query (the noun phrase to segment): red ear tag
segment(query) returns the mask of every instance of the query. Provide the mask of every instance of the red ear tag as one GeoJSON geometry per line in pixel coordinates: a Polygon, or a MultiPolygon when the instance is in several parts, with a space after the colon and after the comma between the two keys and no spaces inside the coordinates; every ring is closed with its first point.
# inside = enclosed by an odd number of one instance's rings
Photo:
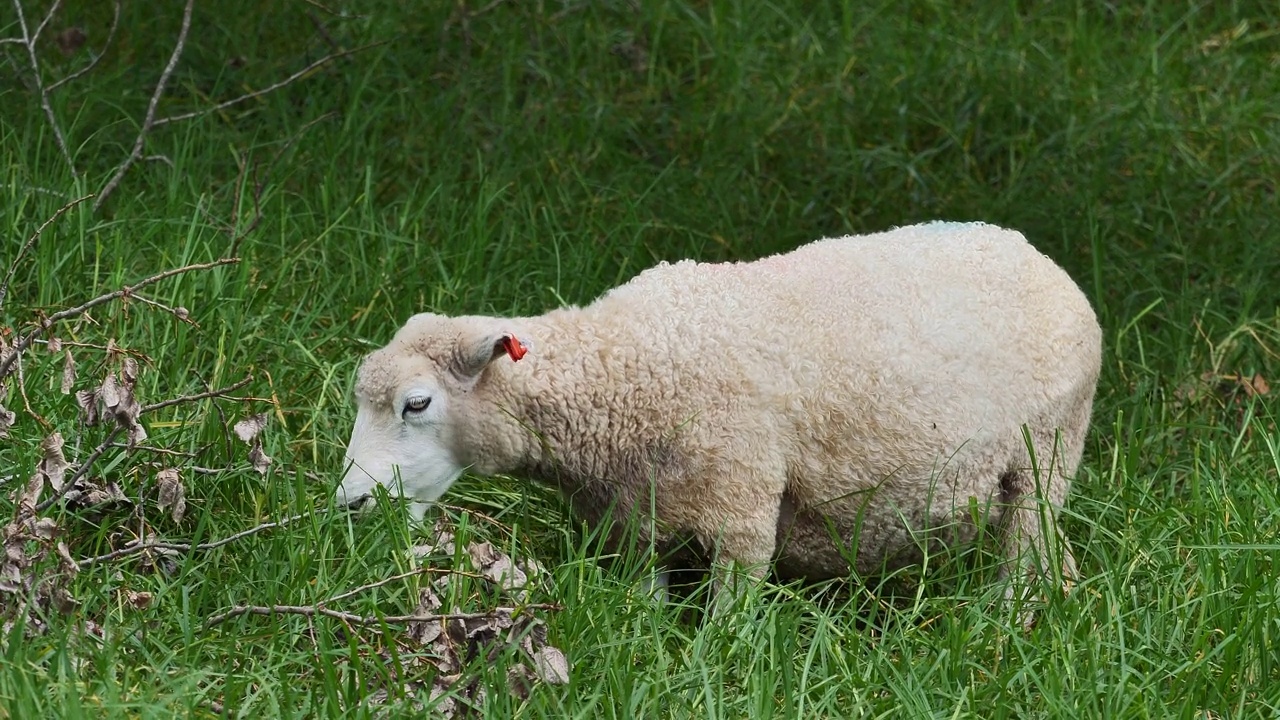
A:
{"type": "Polygon", "coordinates": [[[527,352],[527,348],[521,344],[519,340],[513,336],[508,335],[503,337],[501,341],[504,349],[513,361],[518,361],[525,356],[527,352]]]}

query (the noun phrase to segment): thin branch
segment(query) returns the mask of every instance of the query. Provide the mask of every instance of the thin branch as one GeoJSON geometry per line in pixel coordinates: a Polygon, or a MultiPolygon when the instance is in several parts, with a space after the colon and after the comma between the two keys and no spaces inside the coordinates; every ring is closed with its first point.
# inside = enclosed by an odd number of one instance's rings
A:
{"type": "Polygon", "coordinates": [[[25,411],[39,423],[43,427],[47,429],[52,427],[51,423],[32,408],[25,389],[25,380],[21,358],[19,356],[16,361],[18,387],[25,411]]]}
{"type": "Polygon", "coordinates": [[[261,198],[265,190],[267,181],[283,155],[308,131],[318,123],[336,116],[336,112],[331,111],[311,120],[306,123],[278,149],[267,166],[263,181],[257,181],[257,166],[254,167],[254,189],[252,195],[254,207],[254,216],[244,228],[237,230],[240,218],[243,199],[242,187],[244,180],[244,173],[248,163],[243,163],[237,178],[233,209],[232,225],[228,226],[233,236],[226,256],[235,256],[243,240],[258,227],[262,219],[261,198]]]}
{"type": "Polygon", "coordinates": [[[174,308],[136,293],[131,293],[130,299],[139,301],[165,311],[171,314],[180,321],[195,327],[199,327],[198,323],[190,319],[189,312],[184,308],[174,308]]]}
{"type": "Polygon", "coordinates": [[[109,30],[108,36],[100,52],[96,54],[88,65],[68,75],[49,86],[48,91],[50,94],[60,87],[90,72],[100,61],[107,52],[113,41],[118,28],[121,11],[121,0],[114,0],[114,11],[112,23],[109,30]]]}
{"type": "Polygon", "coordinates": [[[148,452],[157,454],[191,458],[196,457],[195,453],[174,450],[155,446],[137,445],[131,447],[125,443],[114,443],[111,447],[122,449],[127,449],[135,451],[148,452]]]}
{"type": "MultiPolygon", "coordinates": [[[[43,83],[38,59],[35,50],[35,46],[38,35],[60,3],[60,0],[55,0],[49,16],[39,26],[34,36],[29,32],[21,0],[12,0],[22,32],[22,41],[26,48],[36,90],[43,110],[54,134],[56,143],[61,151],[74,179],[79,177],[63,134],[48,99],[48,92],[43,83]]],[[[5,374],[0,372],[0,378],[5,374]]]]}
{"type": "Polygon", "coordinates": [[[54,0],[46,15],[33,34],[30,41],[33,46],[38,42],[39,37],[53,18],[61,4],[61,0],[54,0]]]}
{"type": "Polygon", "coordinates": [[[517,608],[498,608],[490,612],[435,614],[392,615],[384,616],[366,616],[314,606],[292,606],[284,605],[262,606],[236,606],[226,612],[210,617],[205,624],[206,628],[232,618],[247,614],[252,615],[269,616],[279,614],[291,614],[309,617],[325,616],[360,625],[402,624],[428,621],[446,622],[456,620],[486,620],[505,615],[514,616],[536,610],[555,611],[563,609],[559,604],[527,604],[517,608]]]}
{"type": "Polygon", "coordinates": [[[322,22],[313,11],[307,10],[306,15],[318,33],[333,52],[342,52],[341,44],[334,39],[322,22]]]}
{"type": "Polygon", "coordinates": [[[10,284],[23,257],[37,241],[45,229],[70,209],[94,196],[90,194],[76,199],[64,205],[40,225],[21,248],[11,264],[2,284],[0,284],[0,307],[2,307],[10,284]]]}
{"type": "Polygon", "coordinates": [[[363,592],[380,587],[395,581],[424,574],[443,574],[464,576],[479,579],[488,579],[483,575],[463,571],[432,567],[421,567],[402,573],[371,583],[353,589],[328,599],[316,603],[316,607],[322,607],[346,599],[363,592]]]}
{"type": "Polygon", "coordinates": [[[332,15],[346,19],[361,19],[365,17],[360,15],[349,15],[344,12],[336,11],[314,0],[305,0],[303,1],[332,15]]]}
{"type": "Polygon", "coordinates": [[[164,408],[183,403],[196,401],[212,397],[220,397],[244,387],[254,379],[251,375],[233,384],[222,388],[179,397],[143,406],[138,414],[144,414],[164,408]]]}
{"type": "Polygon", "coordinates": [[[81,567],[113,560],[156,549],[180,552],[207,551],[232,543],[244,538],[267,530],[285,526],[298,520],[324,513],[328,510],[322,508],[309,513],[305,513],[287,517],[281,520],[266,522],[218,540],[199,544],[181,543],[161,541],[136,541],[120,549],[101,555],[77,561],[81,567]]]}
{"type": "Polygon", "coordinates": [[[144,279],[132,286],[125,286],[119,290],[101,295],[78,306],[57,312],[40,320],[37,329],[18,339],[13,347],[14,352],[4,362],[0,362],[0,379],[7,376],[18,353],[25,351],[38,337],[49,329],[57,322],[80,315],[95,307],[114,301],[129,295],[137,290],[173,276],[188,272],[207,269],[240,262],[239,258],[224,258],[209,263],[195,264],[165,271],[144,279]]]}
{"type": "Polygon", "coordinates": [[[172,54],[158,81],[148,106],[147,112],[131,153],[101,191],[94,206],[95,213],[117,187],[130,167],[141,157],[146,138],[153,126],[159,101],[184,49],[191,22],[194,0],[187,0],[184,11],[180,32],[172,54]]]}
{"type": "Polygon", "coordinates": [[[198,117],[212,113],[254,98],[260,97],[287,85],[305,76],[315,69],[334,60],[385,44],[388,41],[381,41],[349,50],[330,54],[314,62],[284,79],[264,88],[248,93],[205,109],[162,118],[155,120],[152,126],[156,127],[166,124],[198,117]]]}

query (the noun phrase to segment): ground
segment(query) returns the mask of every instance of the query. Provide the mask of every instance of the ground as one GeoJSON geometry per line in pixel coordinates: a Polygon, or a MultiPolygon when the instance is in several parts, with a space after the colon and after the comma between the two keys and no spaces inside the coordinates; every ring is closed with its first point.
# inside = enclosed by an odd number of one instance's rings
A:
{"type": "Polygon", "coordinates": [[[6,72],[0,80],[0,272],[14,268],[0,312],[7,344],[32,339],[0,397],[15,419],[0,447],[0,517],[9,554],[0,641],[0,717],[377,716],[425,703],[450,716],[469,701],[490,717],[1274,717],[1280,710],[1280,574],[1280,442],[1268,385],[1280,367],[1280,228],[1275,179],[1280,176],[1280,13],[1267,3],[880,3],[731,2],[249,3],[194,4],[184,48],[167,76],[184,9],[124,2],[114,38],[110,3],[70,4],[56,13],[35,45],[41,82],[32,74],[22,24],[33,33],[49,4],[28,0],[0,11],[6,72]],[[770,584],[757,595],[764,621],[700,623],[680,606],[660,606],[634,589],[648,570],[639,554],[604,563],[596,534],[583,532],[552,493],[514,478],[465,478],[439,512],[455,543],[411,533],[404,512],[388,506],[359,521],[329,507],[354,409],[349,395],[356,362],[414,312],[524,313],[587,300],[659,260],[753,258],[827,235],[878,230],[928,219],[981,220],[1017,228],[1073,275],[1097,308],[1107,347],[1088,450],[1064,519],[1084,578],[1066,598],[1052,597],[1028,633],[1002,607],[991,553],[937,559],[921,589],[873,580],[816,587],[770,584]],[[510,560],[528,562],[530,612],[542,623],[532,642],[458,660],[453,675],[427,654],[495,647],[493,608],[518,602],[483,578],[510,560]],[[171,269],[236,257],[238,262],[184,272],[103,302],[33,335],[40,319],[171,269]],[[143,428],[132,450],[105,441],[115,419],[89,425],[76,395],[98,389],[111,372],[117,388],[81,399],[143,428]],[[375,618],[453,610],[481,616],[448,648],[440,631],[375,618]],[[48,479],[28,485],[55,430],[70,468],[40,470],[67,480],[88,467],[61,503],[48,479]],[[326,607],[340,614],[216,615],[244,606],[326,607]],[[218,107],[349,50],[274,91],[218,107]],[[562,649],[568,681],[530,658],[562,649]],[[133,358],[138,415],[129,413],[127,358],[133,358]],[[64,205],[93,193],[49,224],[20,258],[18,251],[64,205]],[[246,386],[162,407],[146,406],[226,388],[249,376],[246,386]],[[92,71],[49,90],[106,48],[92,71]],[[131,547],[143,535],[177,549],[131,547]],[[77,370],[62,393],[67,351],[77,370]]]}

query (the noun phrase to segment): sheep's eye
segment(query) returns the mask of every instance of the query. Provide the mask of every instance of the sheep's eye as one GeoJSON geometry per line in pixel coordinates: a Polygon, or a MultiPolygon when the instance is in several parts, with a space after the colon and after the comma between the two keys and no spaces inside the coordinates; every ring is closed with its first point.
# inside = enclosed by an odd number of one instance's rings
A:
{"type": "Polygon", "coordinates": [[[406,399],[405,405],[402,414],[402,418],[411,413],[418,413],[424,411],[431,403],[431,396],[413,396],[406,399]]]}

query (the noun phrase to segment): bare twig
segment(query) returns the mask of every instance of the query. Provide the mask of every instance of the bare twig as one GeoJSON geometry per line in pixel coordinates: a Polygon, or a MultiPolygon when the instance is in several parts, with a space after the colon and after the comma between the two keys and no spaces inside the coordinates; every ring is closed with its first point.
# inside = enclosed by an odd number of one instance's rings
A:
{"type": "Polygon", "coordinates": [[[115,448],[126,449],[143,452],[147,452],[164,455],[168,455],[189,458],[195,457],[195,453],[174,450],[160,447],[143,445],[136,445],[131,447],[126,443],[120,443],[116,442],[111,446],[115,448]]]}
{"type": "Polygon", "coordinates": [[[165,271],[146,278],[131,286],[126,286],[118,290],[101,295],[78,306],[57,312],[40,320],[37,328],[16,341],[13,347],[14,352],[0,365],[0,379],[7,376],[18,354],[24,351],[41,335],[56,323],[66,319],[80,315],[95,307],[126,297],[137,290],[173,276],[188,272],[207,269],[240,262],[239,258],[224,258],[208,263],[194,264],[165,271]]]}
{"type": "Polygon", "coordinates": [[[131,293],[130,299],[139,301],[165,311],[171,314],[180,321],[195,327],[199,327],[198,323],[190,319],[189,312],[184,308],[174,308],[136,293],[131,293]]]}
{"type": "Polygon", "coordinates": [[[15,274],[19,264],[26,252],[37,242],[43,231],[63,214],[72,208],[94,196],[90,194],[76,199],[64,205],[40,225],[21,248],[11,264],[2,284],[0,284],[0,307],[2,307],[10,284],[15,274]]]}
{"type": "Polygon", "coordinates": [[[49,13],[36,30],[35,35],[29,32],[21,0],[12,0],[22,33],[22,42],[26,48],[33,81],[43,110],[54,134],[55,140],[69,168],[73,178],[78,179],[78,174],[71,156],[64,136],[48,99],[49,92],[44,85],[36,52],[36,39],[60,4],[60,0],[55,0],[49,13]]]}
{"type": "Polygon", "coordinates": [[[282,156],[308,131],[318,123],[336,116],[336,112],[331,111],[307,122],[277,150],[267,167],[264,178],[259,182],[257,174],[258,167],[254,166],[254,186],[252,197],[254,208],[254,215],[245,227],[238,229],[243,200],[244,173],[248,163],[242,164],[237,177],[231,222],[228,226],[232,239],[226,255],[235,257],[243,240],[256,229],[262,219],[261,199],[266,187],[266,183],[282,156]]]}
{"type": "Polygon", "coordinates": [[[25,411],[39,423],[43,427],[47,429],[51,427],[51,423],[32,408],[25,389],[25,381],[22,362],[20,356],[16,361],[19,391],[22,399],[25,411]]]}
{"type": "Polygon", "coordinates": [[[206,551],[227,545],[249,536],[271,529],[285,526],[298,520],[325,513],[327,509],[320,508],[310,513],[305,513],[287,517],[281,520],[262,523],[219,540],[197,544],[147,540],[135,541],[117,550],[101,555],[80,560],[77,563],[82,567],[102,562],[110,561],[151,550],[167,550],[179,552],[206,551]]]}
{"type": "Polygon", "coordinates": [[[141,157],[146,138],[153,126],[159,101],[184,49],[191,22],[194,0],[187,0],[185,7],[180,31],[173,52],[156,85],[140,130],[131,153],[121,165],[99,194],[94,206],[95,213],[117,187],[130,167],[141,157]]]}
{"type": "Polygon", "coordinates": [[[328,599],[316,603],[316,607],[322,607],[340,601],[369,590],[386,585],[395,581],[424,574],[443,574],[464,576],[479,579],[487,579],[485,575],[450,569],[424,566],[358,587],[328,599]]]}
{"type": "Polygon", "coordinates": [[[353,15],[348,15],[344,12],[336,11],[314,0],[303,0],[308,4],[318,8],[334,16],[345,18],[361,18],[365,16],[353,15]]]}
{"type": "Polygon", "coordinates": [[[144,414],[182,403],[192,402],[212,397],[220,397],[244,387],[253,380],[253,376],[249,376],[231,385],[213,390],[179,397],[143,406],[139,414],[144,414]]]}
{"type": "Polygon", "coordinates": [[[392,615],[384,616],[366,616],[315,606],[292,606],[284,605],[262,606],[236,606],[226,612],[210,617],[204,626],[210,627],[226,620],[246,614],[268,616],[279,614],[290,614],[308,616],[325,616],[360,625],[402,624],[433,621],[446,622],[454,620],[485,620],[505,615],[513,616],[535,610],[556,611],[563,609],[559,604],[527,604],[516,608],[498,608],[490,612],[435,614],[392,615]]]}
{"type": "Polygon", "coordinates": [[[334,53],[342,52],[342,47],[332,36],[322,22],[313,11],[308,10],[306,14],[308,18],[317,32],[334,53]]]}
{"type": "Polygon", "coordinates": [[[317,68],[334,60],[385,44],[387,40],[362,46],[357,48],[328,55],[312,63],[284,79],[266,87],[201,110],[166,117],[155,120],[152,126],[156,127],[166,124],[194,118],[213,113],[248,100],[260,97],[276,90],[304,77],[317,68]]]}
{"type": "Polygon", "coordinates": [[[39,37],[43,32],[54,16],[61,5],[61,0],[54,0],[42,21],[31,36],[31,44],[34,45],[38,42],[39,37]]]}
{"type": "Polygon", "coordinates": [[[118,28],[121,11],[121,0],[114,0],[114,11],[112,23],[109,30],[107,38],[102,47],[101,51],[94,55],[90,63],[86,66],[49,85],[48,92],[52,93],[60,87],[84,75],[93,70],[107,52],[113,41],[118,28]]]}
{"type": "Polygon", "coordinates": [[[488,12],[507,2],[507,0],[492,0],[488,4],[469,14],[472,18],[479,16],[488,12]]]}

